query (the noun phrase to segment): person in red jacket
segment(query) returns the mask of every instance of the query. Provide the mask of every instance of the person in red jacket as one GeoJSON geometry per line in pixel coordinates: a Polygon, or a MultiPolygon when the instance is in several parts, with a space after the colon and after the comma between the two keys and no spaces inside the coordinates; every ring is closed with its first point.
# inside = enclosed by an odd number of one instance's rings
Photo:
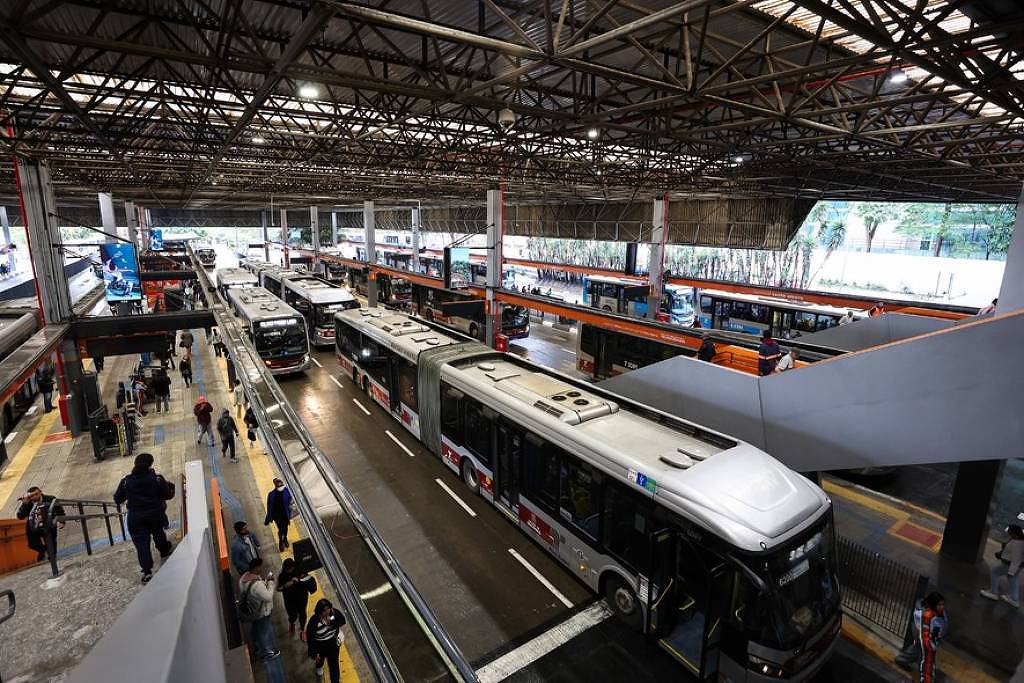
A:
{"type": "Polygon", "coordinates": [[[924,599],[921,605],[914,613],[914,621],[921,650],[921,657],[919,667],[920,683],[936,683],[937,679],[936,664],[937,652],[940,645],[945,636],[948,627],[944,597],[936,592],[931,592],[924,599]]]}
{"type": "Polygon", "coordinates": [[[197,421],[197,439],[196,443],[199,444],[204,433],[206,434],[209,446],[214,446],[214,439],[211,427],[213,408],[204,396],[200,396],[195,405],[193,411],[197,421]]]}

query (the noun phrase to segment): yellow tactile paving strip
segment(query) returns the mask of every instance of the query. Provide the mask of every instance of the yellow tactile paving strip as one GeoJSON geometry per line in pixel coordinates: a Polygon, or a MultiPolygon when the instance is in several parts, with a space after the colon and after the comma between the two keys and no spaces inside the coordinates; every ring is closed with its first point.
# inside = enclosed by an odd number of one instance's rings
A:
{"type": "MultiPolygon", "coordinates": [[[[273,487],[273,480],[276,474],[268,456],[260,446],[252,447],[244,436],[244,426],[240,425],[240,430],[243,430],[242,438],[236,439],[236,444],[246,455],[260,491],[269,492],[273,487]]],[[[343,643],[341,651],[341,683],[359,683],[359,678],[347,646],[343,643]]],[[[310,598],[310,611],[317,601],[325,596],[323,589],[326,584],[326,578],[321,570],[312,573],[317,582],[317,590],[310,598]]],[[[289,526],[288,539],[291,544],[303,537],[299,527],[305,525],[299,520],[294,520],[289,526]]],[[[224,376],[226,386],[228,387],[226,361],[222,358],[216,359],[218,369],[224,376]]],[[[280,552],[282,559],[292,556],[292,550],[289,548],[280,552]]],[[[328,667],[324,666],[324,681],[328,680],[328,667]]],[[[338,603],[336,596],[328,596],[334,603],[338,603]]]]}
{"type": "Polygon", "coordinates": [[[5,505],[13,494],[20,495],[19,485],[24,474],[46,440],[58,418],[59,413],[55,410],[42,416],[28,437],[0,475],[0,505],[5,505]]]}

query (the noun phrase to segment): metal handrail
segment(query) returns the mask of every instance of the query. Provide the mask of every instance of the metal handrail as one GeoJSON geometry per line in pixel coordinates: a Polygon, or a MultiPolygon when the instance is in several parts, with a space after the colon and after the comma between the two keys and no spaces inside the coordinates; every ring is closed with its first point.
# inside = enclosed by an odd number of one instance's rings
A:
{"type": "MultiPolygon", "coordinates": [[[[16,602],[14,592],[9,589],[0,590],[0,598],[5,597],[8,599],[8,606],[6,614],[0,615],[0,624],[1,624],[13,617],[16,610],[16,602]]],[[[2,672],[0,672],[0,683],[2,683],[2,672]]]]}
{"type": "Polygon", "coordinates": [[[51,567],[51,573],[54,578],[60,576],[57,561],[56,530],[53,525],[58,524],[62,526],[68,522],[79,522],[81,526],[87,554],[93,555],[92,543],[87,522],[92,519],[104,519],[109,543],[111,547],[115,542],[113,530],[110,519],[115,516],[118,520],[122,540],[127,537],[124,518],[127,513],[119,504],[112,501],[99,501],[79,499],[64,499],[56,498],[49,503],[44,521],[44,530],[48,556],[51,567]],[[59,505],[62,509],[64,505],[75,506],[79,514],[66,514],[55,516],[54,511],[59,505]],[[85,513],[85,507],[101,508],[102,512],[85,513]],[[111,512],[110,507],[115,508],[111,512]]]}
{"type": "MultiPolygon", "coordinates": [[[[334,471],[324,464],[323,452],[302,428],[294,430],[301,445],[308,453],[324,481],[353,523],[389,580],[453,675],[462,681],[477,682],[478,678],[475,671],[424,599],[415,588],[390,549],[370,522],[361,505],[341,483],[334,471]]],[[[353,615],[352,623],[361,643],[370,638],[377,644],[376,652],[366,652],[370,661],[381,667],[375,671],[392,679],[397,672],[389,652],[381,643],[381,637],[343,564],[337,557],[340,577],[343,581],[339,588],[350,604],[358,608],[353,615]]],[[[234,342],[226,347],[234,362],[241,364],[241,351],[245,350],[250,360],[259,357],[246,335],[237,333],[237,324],[222,305],[211,301],[209,307],[217,320],[223,338],[234,342]],[[229,336],[229,331],[235,331],[234,339],[229,336]]],[[[291,468],[289,459],[276,439],[268,439],[268,447],[293,492],[304,519],[319,519],[316,511],[301,493],[297,478],[291,468]]],[[[294,412],[282,390],[260,361],[252,364],[287,421],[301,427],[302,421],[294,412]]],[[[244,372],[236,372],[252,402],[260,409],[265,409],[252,384],[253,377],[244,372]]],[[[198,277],[209,293],[217,292],[204,269],[196,266],[194,254],[189,248],[198,277]]]]}

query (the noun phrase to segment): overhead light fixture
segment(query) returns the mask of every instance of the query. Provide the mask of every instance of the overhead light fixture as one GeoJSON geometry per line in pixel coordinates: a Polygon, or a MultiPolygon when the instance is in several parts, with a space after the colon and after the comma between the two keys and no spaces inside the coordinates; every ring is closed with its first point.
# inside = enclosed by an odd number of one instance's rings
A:
{"type": "Polygon", "coordinates": [[[316,86],[310,85],[302,85],[299,90],[299,95],[304,98],[310,99],[315,98],[319,96],[319,90],[316,86]]]}
{"type": "Polygon", "coordinates": [[[255,144],[262,144],[266,141],[263,137],[259,136],[255,136],[251,138],[251,142],[255,144]]]}
{"type": "Polygon", "coordinates": [[[587,130],[587,137],[592,140],[595,140],[599,137],[600,133],[599,129],[595,127],[592,127],[587,130]]]}
{"type": "Polygon", "coordinates": [[[894,84],[900,84],[905,83],[908,79],[907,74],[902,70],[895,70],[890,73],[889,81],[894,84]]]}
{"type": "Polygon", "coordinates": [[[741,156],[737,156],[733,158],[734,163],[739,164],[743,163],[745,158],[741,156]]]}

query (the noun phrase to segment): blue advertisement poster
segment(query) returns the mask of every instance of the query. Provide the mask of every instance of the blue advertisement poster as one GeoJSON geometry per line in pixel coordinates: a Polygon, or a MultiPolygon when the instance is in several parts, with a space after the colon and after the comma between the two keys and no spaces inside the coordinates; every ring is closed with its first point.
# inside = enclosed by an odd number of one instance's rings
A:
{"type": "Polygon", "coordinates": [[[105,287],[105,297],[108,302],[135,301],[141,301],[142,294],[137,253],[134,245],[126,243],[107,243],[99,245],[103,276],[105,287]]]}
{"type": "Polygon", "coordinates": [[[164,249],[164,243],[162,229],[158,228],[153,228],[149,230],[150,242],[150,249],[154,251],[160,251],[164,249]]]}

